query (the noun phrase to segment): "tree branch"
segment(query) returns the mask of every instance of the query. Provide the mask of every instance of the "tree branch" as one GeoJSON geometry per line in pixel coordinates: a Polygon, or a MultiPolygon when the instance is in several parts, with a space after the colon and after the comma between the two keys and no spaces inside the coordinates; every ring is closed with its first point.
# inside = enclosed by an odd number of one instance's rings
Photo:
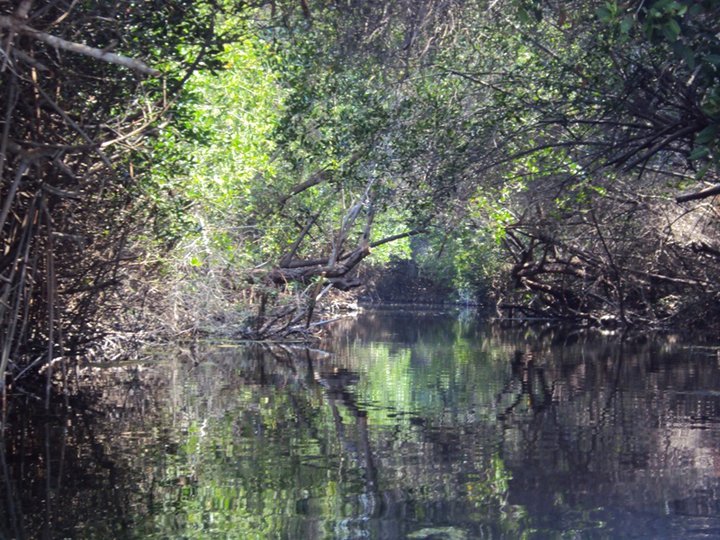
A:
{"type": "MultiPolygon", "coordinates": [[[[289,193],[281,197],[278,202],[279,208],[282,209],[287,202],[289,200],[294,196],[314,186],[324,182],[330,178],[330,170],[326,169],[322,169],[312,174],[308,179],[291,187],[289,193]]],[[[356,150],[343,165],[353,165],[365,153],[356,150]]]]}
{"type": "Polygon", "coordinates": [[[686,194],[680,195],[676,197],[676,202],[681,203],[708,198],[716,195],[720,195],[720,184],[716,184],[716,185],[703,189],[699,191],[686,194]]]}
{"type": "Polygon", "coordinates": [[[110,63],[116,64],[148,75],[157,76],[161,75],[161,72],[150,67],[141,61],[106,51],[83,44],[68,41],[35,29],[10,16],[0,16],[0,28],[6,28],[13,32],[25,34],[30,36],[53,47],[88,56],[110,63]]]}
{"type": "Polygon", "coordinates": [[[370,244],[371,248],[377,247],[400,239],[408,237],[413,236],[427,232],[427,229],[423,228],[415,229],[401,233],[396,234],[371,243],[370,244]]]}

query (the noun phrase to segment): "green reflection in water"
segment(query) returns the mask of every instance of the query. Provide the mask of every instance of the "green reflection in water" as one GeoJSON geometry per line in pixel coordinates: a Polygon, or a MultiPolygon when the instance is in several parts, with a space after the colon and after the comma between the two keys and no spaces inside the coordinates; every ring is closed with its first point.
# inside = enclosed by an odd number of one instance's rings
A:
{"type": "Polygon", "coordinates": [[[0,493],[0,538],[378,538],[693,538],[720,537],[720,382],[717,359],[700,348],[682,348],[663,341],[620,342],[613,338],[587,338],[552,330],[505,330],[427,314],[370,314],[338,326],[336,337],[314,349],[197,345],[193,351],[160,353],[146,365],[110,372],[90,408],[78,406],[71,415],[53,417],[43,412],[23,423],[16,417],[8,426],[0,461],[5,491],[0,493]]]}
{"type": "Polygon", "coordinates": [[[509,473],[498,453],[492,451],[493,427],[482,427],[488,439],[467,456],[460,474],[453,465],[453,441],[464,424],[473,428],[482,420],[494,419],[494,398],[507,367],[500,355],[489,354],[451,325],[450,331],[413,344],[375,341],[338,349],[334,357],[319,357],[304,351],[239,351],[221,356],[211,350],[212,366],[236,366],[218,374],[208,365],[201,381],[188,377],[179,394],[183,428],[176,454],[161,456],[164,465],[153,494],[155,501],[150,515],[136,526],[139,536],[159,538],[309,538],[401,537],[412,532],[415,538],[449,538],[470,534],[459,525],[447,529],[419,526],[436,520],[448,505],[475,523],[492,522],[494,528],[512,532],[523,515],[522,509],[507,506],[509,473]]]}

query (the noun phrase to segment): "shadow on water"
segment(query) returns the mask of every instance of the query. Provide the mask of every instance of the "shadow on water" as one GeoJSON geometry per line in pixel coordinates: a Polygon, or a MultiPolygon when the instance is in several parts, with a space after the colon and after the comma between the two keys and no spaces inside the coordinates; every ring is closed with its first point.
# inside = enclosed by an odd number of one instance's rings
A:
{"type": "Polygon", "coordinates": [[[554,328],[504,329],[440,314],[367,312],[356,321],[342,321],[321,348],[198,346],[194,350],[163,351],[141,367],[102,370],[68,411],[46,414],[29,399],[12,410],[0,453],[0,534],[4,538],[402,538],[427,539],[514,538],[719,538],[720,532],[720,374],[717,357],[702,347],[693,348],[658,340],[620,344],[614,338],[565,333],[554,328]]]}

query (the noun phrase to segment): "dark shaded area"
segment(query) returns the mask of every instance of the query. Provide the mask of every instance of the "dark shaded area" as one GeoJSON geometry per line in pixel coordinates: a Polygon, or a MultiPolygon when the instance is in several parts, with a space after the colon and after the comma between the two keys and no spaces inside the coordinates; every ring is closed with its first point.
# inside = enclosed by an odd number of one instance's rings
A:
{"type": "Polygon", "coordinates": [[[440,283],[431,276],[424,276],[418,262],[412,260],[394,260],[379,272],[368,272],[369,285],[361,296],[361,300],[371,302],[419,304],[448,304],[457,302],[458,298],[457,291],[448,284],[440,283]]]}

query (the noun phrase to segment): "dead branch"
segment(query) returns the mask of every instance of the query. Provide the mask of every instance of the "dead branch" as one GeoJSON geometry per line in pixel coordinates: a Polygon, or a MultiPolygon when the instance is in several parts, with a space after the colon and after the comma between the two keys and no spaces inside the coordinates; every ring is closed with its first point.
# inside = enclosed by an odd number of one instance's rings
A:
{"type": "Polygon", "coordinates": [[[4,28],[12,32],[28,35],[55,48],[61,49],[87,56],[110,63],[123,66],[141,73],[153,76],[160,76],[161,72],[148,66],[142,61],[92,47],[81,43],[71,42],[35,29],[25,24],[15,17],[7,16],[0,16],[0,28],[4,28]]]}
{"type": "Polygon", "coordinates": [[[681,203],[708,198],[716,195],[720,195],[720,184],[716,184],[716,185],[708,187],[699,191],[694,192],[680,195],[676,197],[676,202],[681,203]]]}

